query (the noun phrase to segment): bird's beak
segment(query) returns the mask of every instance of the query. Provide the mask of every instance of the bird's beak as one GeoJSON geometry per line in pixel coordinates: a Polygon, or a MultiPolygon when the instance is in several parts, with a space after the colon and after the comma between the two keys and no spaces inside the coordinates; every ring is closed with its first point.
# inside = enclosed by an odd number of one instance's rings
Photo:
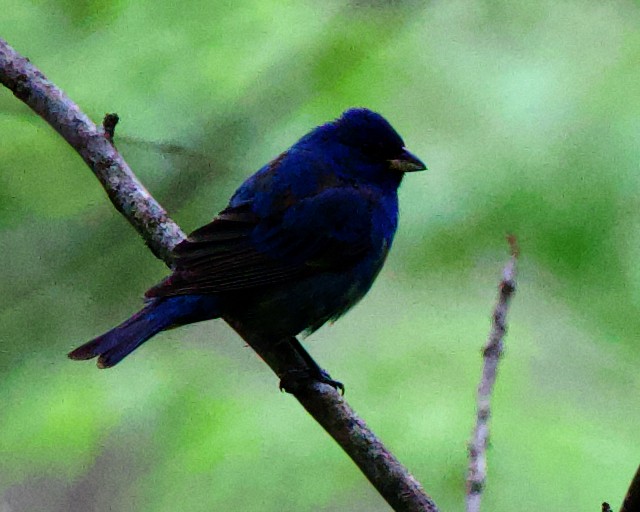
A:
{"type": "Polygon", "coordinates": [[[409,172],[426,170],[427,168],[425,164],[420,159],[405,148],[403,148],[401,153],[398,158],[389,160],[389,162],[391,169],[402,172],[409,172]]]}

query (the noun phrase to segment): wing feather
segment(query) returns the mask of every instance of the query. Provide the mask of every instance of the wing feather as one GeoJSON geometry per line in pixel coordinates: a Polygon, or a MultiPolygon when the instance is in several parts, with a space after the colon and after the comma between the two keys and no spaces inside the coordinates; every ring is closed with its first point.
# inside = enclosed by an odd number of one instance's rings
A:
{"type": "Polygon", "coordinates": [[[249,289],[282,283],[323,272],[347,269],[366,254],[371,245],[369,233],[371,218],[366,201],[352,190],[346,199],[343,193],[333,193],[329,190],[300,202],[268,218],[260,218],[252,211],[250,203],[229,207],[223,211],[210,223],[194,231],[174,249],[174,271],[170,276],[146,293],[147,297],[202,293],[218,293],[249,289]]]}

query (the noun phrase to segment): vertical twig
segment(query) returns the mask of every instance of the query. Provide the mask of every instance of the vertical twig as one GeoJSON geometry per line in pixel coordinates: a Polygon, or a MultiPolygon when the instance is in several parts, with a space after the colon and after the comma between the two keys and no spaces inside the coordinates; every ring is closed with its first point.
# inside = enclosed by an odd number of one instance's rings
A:
{"type": "Polygon", "coordinates": [[[515,237],[511,235],[507,237],[511,252],[511,258],[504,268],[499,286],[498,300],[493,313],[491,330],[486,344],[483,350],[483,368],[477,395],[477,414],[475,427],[468,447],[469,451],[469,465],[466,483],[466,512],[479,512],[487,474],[486,452],[489,436],[490,400],[494,385],[496,380],[499,361],[503,353],[503,341],[506,331],[506,317],[510,301],[516,290],[516,264],[519,253],[515,237]]]}

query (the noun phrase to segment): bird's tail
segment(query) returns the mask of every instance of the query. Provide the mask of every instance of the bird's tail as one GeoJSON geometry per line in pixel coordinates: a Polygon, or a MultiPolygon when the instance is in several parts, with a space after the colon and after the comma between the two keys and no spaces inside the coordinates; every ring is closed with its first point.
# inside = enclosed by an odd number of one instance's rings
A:
{"type": "Polygon", "coordinates": [[[199,296],[178,296],[167,298],[162,298],[151,301],[144,308],[116,327],[70,352],[67,356],[74,360],[85,360],[98,357],[98,368],[108,368],[114,366],[146,341],[158,333],[173,326],[218,317],[218,312],[209,308],[203,308],[202,301],[198,301],[199,296]]]}

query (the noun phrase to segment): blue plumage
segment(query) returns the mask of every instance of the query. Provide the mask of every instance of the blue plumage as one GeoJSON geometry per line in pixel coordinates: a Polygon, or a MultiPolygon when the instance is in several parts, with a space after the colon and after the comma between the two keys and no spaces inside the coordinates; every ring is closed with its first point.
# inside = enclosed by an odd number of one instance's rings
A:
{"type": "Polygon", "coordinates": [[[257,330],[265,338],[278,342],[304,332],[312,332],[329,320],[336,319],[360,300],[369,289],[380,270],[391,246],[398,222],[397,190],[405,172],[426,169],[422,162],[406,150],[400,136],[382,116],[366,109],[349,109],[339,119],[316,128],[244,182],[232,197],[228,206],[210,223],[195,231],[175,248],[175,264],[171,275],[147,292],[147,306],[122,324],[70,353],[71,359],[88,359],[98,356],[99,367],[111,367],[155,334],[170,327],[226,316],[241,322],[245,331],[257,330]]]}

